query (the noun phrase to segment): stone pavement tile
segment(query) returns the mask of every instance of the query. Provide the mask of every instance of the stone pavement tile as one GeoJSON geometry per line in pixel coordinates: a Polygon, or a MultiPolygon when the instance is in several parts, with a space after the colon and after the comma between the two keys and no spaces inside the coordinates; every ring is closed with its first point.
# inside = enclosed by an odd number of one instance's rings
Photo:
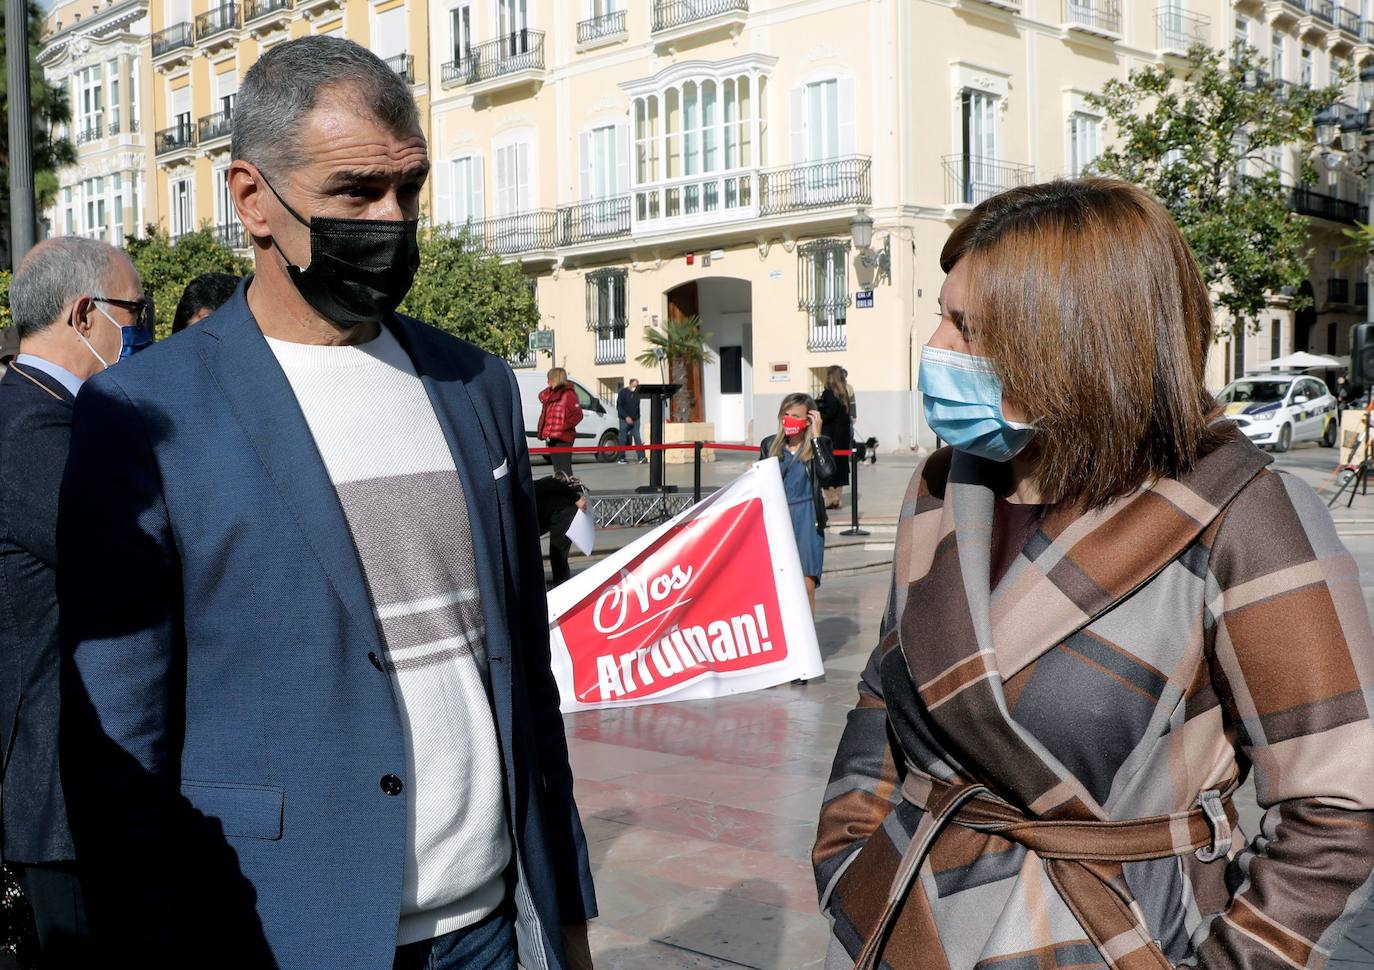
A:
{"type": "Polygon", "coordinates": [[[758,811],[734,808],[691,799],[683,799],[663,806],[641,810],[628,817],[634,825],[662,832],[698,838],[739,847],[763,850],[798,859],[808,859],[814,841],[815,823],[788,819],[758,811]]]}
{"type": "Polygon", "coordinates": [[[597,780],[607,780],[632,774],[642,770],[652,770],[667,767],[686,760],[680,757],[635,747],[605,744],[579,737],[570,730],[568,740],[570,762],[575,777],[597,780]]]}
{"type": "Polygon", "coordinates": [[[629,784],[581,778],[575,778],[575,800],[582,817],[597,817],[605,819],[616,819],[638,808],[665,804],[676,799],[676,794],[647,791],[634,787],[632,776],[626,780],[629,784]]]}
{"type": "Polygon", "coordinates": [[[791,795],[814,786],[814,781],[804,776],[787,774],[779,771],[730,765],[715,765],[702,761],[700,770],[690,765],[657,772],[640,772],[629,780],[638,791],[679,795],[728,806],[766,811],[769,797],[791,795]]]}
{"type": "Polygon", "coordinates": [[[701,970],[734,970],[744,965],[699,954],[656,942],[648,942],[613,929],[603,920],[596,920],[591,924],[589,936],[594,965],[600,970],[701,970]]]}

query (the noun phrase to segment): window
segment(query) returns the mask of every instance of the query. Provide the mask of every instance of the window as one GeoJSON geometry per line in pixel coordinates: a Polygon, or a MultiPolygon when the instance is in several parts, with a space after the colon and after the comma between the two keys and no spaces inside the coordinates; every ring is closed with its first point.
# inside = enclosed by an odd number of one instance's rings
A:
{"type": "Polygon", "coordinates": [[[495,155],[496,165],[495,183],[496,193],[496,213],[500,216],[514,215],[532,208],[530,170],[530,154],[531,146],[528,141],[517,141],[497,148],[495,155]]]}
{"type": "Polygon", "coordinates": [[[109,83],[109,134],[117,134],[120,130],[121,111],[120,92],[120,78],[119,61],[112,60],[107,63],[106,70],[109,83]]]}
{"type": "Polygon", "coordinates": [[[140,94],[139,73],[139,61],[136,57],[129,60],[130,79],[129,88],[130,109],[129,116],[129,131],[139,131],[140,108],[139,103],[140,94]]]}
{"type": "Polygon", "coordinates": [[[1304,86],[1311,87],[1313,80],[1313,63],[1312,50],[1304,46],[1300,52],[1300,83],[1304,86]]]}
{"type": "Polygon", "coordinates": [[[1345,63],[1339,58],[1332,56],[1328,62],[1328,74],[1327,85],[1334,86],[1339,84],[1341,71],[1345,67],[1345,63]]]}
{"type": "Polygon", "coordinates": [[[625,363],[625,338],[627,323],[626,303],[627,269],[605,269],[586,274],[587,328],[595,334],[595,364],[625,363]]]}
{"type": "Polygon", "coordinates": [[[97,65],[82,69],[78,74],[78,81],[80,92],[80,116],[78,125],[80,141],[88,141],[103,135],[104,108],[103,66],[97,65]]]}
{"type": "Polygon", "coordinates": [[[143,210],[142,206],[143,186],[143,174],[139,173],[132,179],[130,208],[132,213],[133,221],[132,229],[135,236],[142,237],[143,225],[143,210]]]}
{"type": "Polygon", "coordinates": [[[582,134],[582,199],[587,200],[612,198],[620,189],[619,180],[621,176],[621,156],[618,147],[623,130],[614,124],[593,129],[582,134]]]}
{"type": "Polygon", "coordinates": [[[805,89],[807,137],[805,147],[805,157],[807,161],[819,161],[834,158],[839,155],[839,83],[833,79],[807,85],[805,89]]]}
{"type": "Polygon", "coordinates": [[[377,55],[385,61],[405,54],[407,49],[407,33],[408,23],[406,6],[400,6],[376,14],[373,27],[373,41],[372,48],[377,55]]]}
{"type": "Polygon", "coordinates": [[[105,177],[98,176],[85,180],[82,184],[82,191],[85,207],[84,235],[90,238],[105,239],[107,201],[105,195],[105,177]]]}
{"type": "Polygon", "coordinates": [[[1284,50],[1282,37],[1276,35],[1271,41],[1270,64],[1270,75],[1278,81],[1284,78],[1284,50]]]}
{"type": "Polygon", "coordinates": [[[743,394],[743,346],[721,346],[719,355],[720,363],[720,394],[743,394]]]}
{"type": "Polygon", "coordinates": [[[1101,152],[1101,118],[1082,112],[1072,112],[1069,119],[1069,175],[1074,178],[1081,177],[1090,165],[1097,160],[1101,152]]]}
{"type": "Polygon", "coordinates": [[[517,35],[523,35],[529,26],[528,19],[527,0],[497,0],[497,29],[498,37],[507,39],[511,45],[510,54],[524,53],[524,49],[516,50],[517,35]]]}
{"type": "Polygon", "coordinates": [[[1270,359],[1275,359],[1281,356],[1282,352],[1282,322],[1281,318],[1271,318],[1270,335],[1270,359]]]}
{"type": "Polygon", "coordinates": [[[186,177],[174,180],[170,184],[171,208],[170,215],[171,235],[174,239],[193,230],[192,189],[192,178],[186,177]]]}
{"type": "Polygon", "coordinates": [[[483,192],[482,157],[473,155],[456,158],[448,165],[452,185],[444,186],[441,181],[438,187],[440,194],[448,193],[446,212],[443,199],[440,200],[441,218],[446,218],[450,224],[457,226],[481,221],[483,217],[483,192]]]}
{"type": "Polygon", "coordinates": [[[239,84],[237,68],[215,75],[215,100],[213,108],[214,112],[223,114],[226,120],[231,116],[234,105],[239,84]]]}
{"type": "Polygon", "coordinates": [[[125,230],[123,180],[121,173],[115,172],[111,179],[111,214],[112,218],[110,243],[117,246],[123,245],[125,230]]]}
{"type": "Polygon", "coordinates": [[[76,235],[76,211],[73,196],[73,190],[71,186],[63,187],[63,215],[64,235],[76,235]]]}
{"type": "Polygon", "coordinates": [[[967,204],[977,204],[1002,190],[997,166],[998,156],[998,96],[984,92],[965,88],[960,96],[961,112],[962,167],[961,173],[962,201],[967,204]]]}
{"type": "Polygon", "coordinates": [[[1250,47],[1251,43],[1250,38],[1249,19],[1241,14],[1235,17],[1234,26],[1234,36],[1233,43],[1237,49],[1250,47]]]}
{"type": "Polygon", "coordinates": [[[848,261],[851,244],[848,240],[821,239],[798,246],[799,309],[808,315],[809,325],[808,348],[814,351],[843,350],[846,346],[846,317],[850,299],[847,280],[848,261]]]}
{"type": "Polygon", "coordinates": [[[215,220],[216,228],[220,227],[237,224],[237,215],[230,193],[228,179],[228,167],[216,167],[213,173],[215,220]]]}
{"type": "Polygon", "coordinates": [[[188,84],[172,92],[170,101],[172,105],[171,112],[172,125],[175,130],[175,137],[178,142],[189,143],[191,136],[191,89],[188,84]]]}
{"type": "Polygon", "coordinates": [[[471,4],[464,3],[450,9],[450,29],[452,60],[455,64],[461,64],[467,60],[473,47],[472,20],[471,4]]]}

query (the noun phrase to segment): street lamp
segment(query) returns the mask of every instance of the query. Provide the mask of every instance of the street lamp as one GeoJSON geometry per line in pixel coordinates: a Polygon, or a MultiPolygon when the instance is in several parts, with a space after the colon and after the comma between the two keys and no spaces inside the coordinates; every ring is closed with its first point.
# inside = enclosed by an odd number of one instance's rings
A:
{"type": "Polygon", "coordinates": [[[891,262],[891,234],[885,236],[883,250],[875,253],[872,248],[874,232],[874,222],[865,209],[859,208],[850,223],[851,239],[860,257],[863,266],[869,269],[876,269],[878,277],[886,279],[890,282],[891,262]]]}

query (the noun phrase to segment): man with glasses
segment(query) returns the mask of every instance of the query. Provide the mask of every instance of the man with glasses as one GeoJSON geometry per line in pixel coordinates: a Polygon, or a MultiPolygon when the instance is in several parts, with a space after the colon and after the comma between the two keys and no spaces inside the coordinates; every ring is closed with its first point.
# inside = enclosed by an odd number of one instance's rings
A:
{"type": "Polygon", "coordinates": [[[11,282],[10,301],[21,350],[0,381],[0,760],[0,822],[3,826],[3,857],[17,872],[33,910],[45,967],[94,966],[82,951],[87,926],[58,768],[58,616],[56,596],[56,544],[58,493],[68,450],[75,397],[84,381],[152,340],[146,325],[152,314],[136,271],[126,256],[104,242],[72,237],[45,241],[28,253],[11,282]]]}

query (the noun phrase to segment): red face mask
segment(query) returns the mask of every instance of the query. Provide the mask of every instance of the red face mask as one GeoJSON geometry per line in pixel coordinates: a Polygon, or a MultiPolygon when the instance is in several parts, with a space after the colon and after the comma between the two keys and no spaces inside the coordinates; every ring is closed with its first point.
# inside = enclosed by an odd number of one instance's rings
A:
{"type": "Polygon", "coordinates": [[[805,431],[809,424],[809,420],[789,415],[784,415],[782,419],[782,425],[784,433],[787,437],[793,437],[801,434],[805,431]]]}

